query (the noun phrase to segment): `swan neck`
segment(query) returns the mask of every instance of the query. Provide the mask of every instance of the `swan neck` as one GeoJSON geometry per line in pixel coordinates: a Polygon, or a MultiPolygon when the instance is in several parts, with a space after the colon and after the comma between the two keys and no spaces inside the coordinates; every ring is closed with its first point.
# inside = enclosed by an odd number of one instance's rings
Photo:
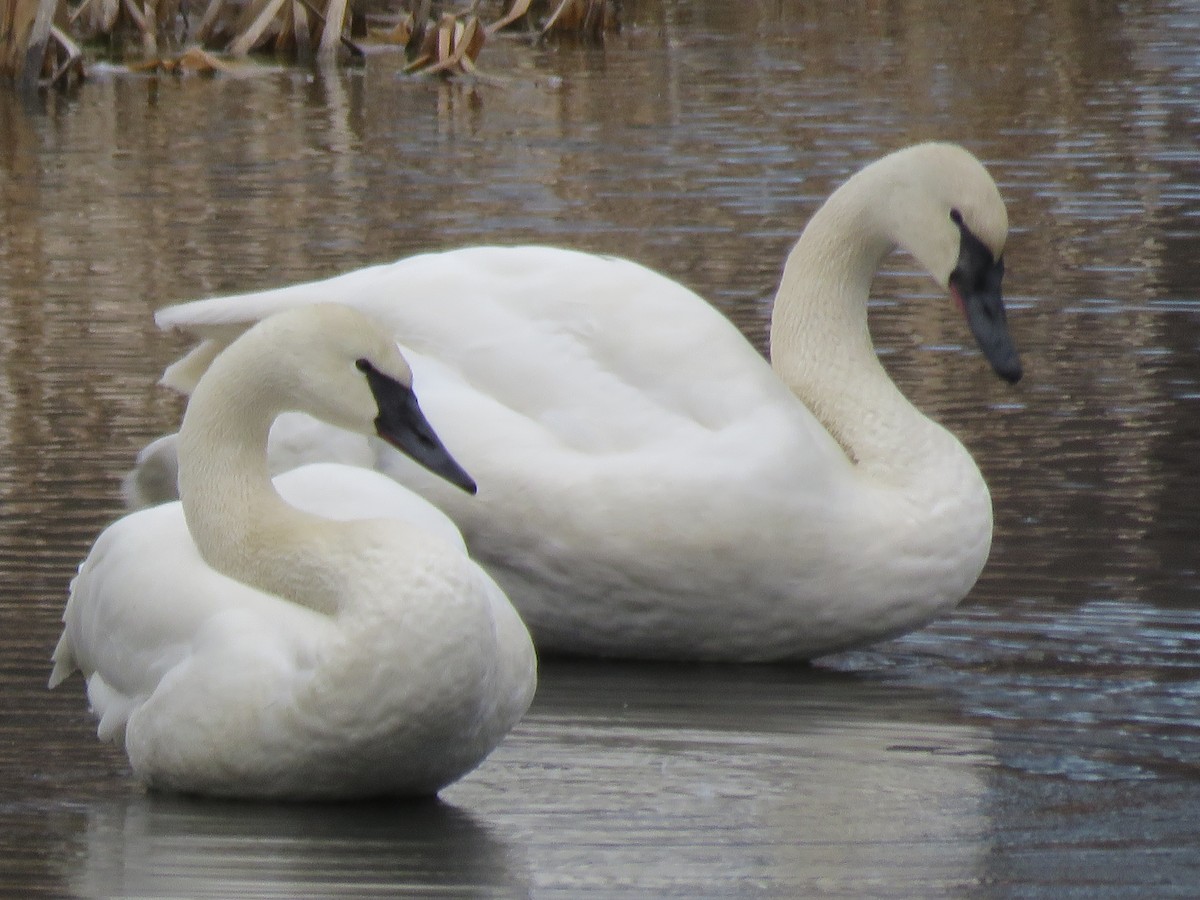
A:
{"type": "Polygon", "coordinates": [[[915,469],[931,464],[927,457],[931,451],[965,453],[954,438],[923,415],[903,396],[880,363],[869,331],[867,307],[872,283],[883,259],[900,244],[889,205],[889,183],[870,167],[840,187],[810,221],[787,259],[773,309],[771,332],[771,362],[778,375],[817,418],[861,471],[911,481],[915,469]]]}
{"type": "Polygon", "coordinates": [[[894,238],[874,214],[873,191],[859,178],[846,182],[815,215],[788,256],[775,300],[770,341],[773,368],[856,463],[892,467],[899,463],[906,445],[903,435],[929,421],[908,403],[878,361],[868,323],[868,302],[872,282],[883,259],[897,246],[894,238]]]}
{"type": "Polygon", "coordinates": [[[239,348],[233,348],[218,359],[191,396],[179,436],[179,490],[187,526],[201,555],[213,569],[244,583],[323,612],[335,612],[342,593],[335,583],[336,573],[323,564],[322,544],[329,542],[332,523],[289,506],[275,490],[268,467],[267,446],[271,423],[287,406],[272,385],[272,374],[255,372],[254,360],[229,359],[239,348]]]}

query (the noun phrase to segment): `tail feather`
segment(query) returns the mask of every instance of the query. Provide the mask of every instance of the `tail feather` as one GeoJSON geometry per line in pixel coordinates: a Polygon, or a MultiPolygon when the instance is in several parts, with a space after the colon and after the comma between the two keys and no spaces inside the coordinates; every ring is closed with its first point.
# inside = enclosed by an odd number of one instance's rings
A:
{"type": "Polygon", "coordinates": [[[52,655],[53,667],[47,686],[52,689],[58,686],[78,668],[68,638],[67,632],[64,630],[52,655]]]}
{"type": "Polygon", "coordinates": [[[121,489],[126,508],[130,510],[137,510],[178,499],[178,463],[176,447],[178,434],[170,434],[159,438],[149,444],[138,453],[134,466],[123,478],[121,489]]]}
{"type": "Polygon", "coordinates": [[[217,339],[206,339],[167,368],[160,379],[159,383],[184,395],[190,395],[203,375],[215,359],[230,342],[217,339]]]}

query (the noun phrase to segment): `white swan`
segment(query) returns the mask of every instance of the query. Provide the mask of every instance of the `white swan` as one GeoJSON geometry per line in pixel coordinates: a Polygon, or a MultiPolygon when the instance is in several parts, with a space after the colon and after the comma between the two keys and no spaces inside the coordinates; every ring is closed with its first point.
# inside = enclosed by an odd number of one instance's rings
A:
{"type": "Polygon", "coordinates": [[[533,697],[536,663],[528,632],[499,588],[467,555],[459,532],[443,514],[396,483],[369,469],[327,464],[296,469],[271,484],[265,459],[269,424],[283,410],[300,410],[354,432],[377,434],[457,486],[474,492],[474,484],[447,453],[415,404],[410,370],[394,345],[367,317],[343,306],[322,305],[280,314],[251,329],[216,359],[192,395],[179,436],[179,483],[183,501],[131,514],[104,530],[73,581],[50,687],[79,667],[103,738],[123,742],[135,775],[155,788],[219,795],[292,799],[431,794],[477,766],[521,717],[533,697]]]}
{"type": "Polygon", "coordinates": [[[817,212],[787,259],[774,307],[770,366],[726,319],[688,289],[632,262],[551,248],[476,248],[419,256],[310,284],[181,305],[161,311],[156,321],[208,339],[166,374],[183,390],[237,329],[273,311],[329,298],[370,311],[403,340],[430,415],[486,488],[469,503],[387,448],[378,447],[377,467],[430,498],[457,521],[472,551],[511,596],[542,650],[615,656],[733,660],[803,659],[912,629],[957,603],[971,588],[988,557],[993,523],[988,490],[971,457],[954,437],[907,403],[876,359],[867,325],[868,291],[881,260],[899,244],[957,299],[992,366],[1010,382],[1021,376],[999,292],[1008,215],[993,180],[974,156],[954,145],[924,144],[889,155],[852,176],[817,212]]]}

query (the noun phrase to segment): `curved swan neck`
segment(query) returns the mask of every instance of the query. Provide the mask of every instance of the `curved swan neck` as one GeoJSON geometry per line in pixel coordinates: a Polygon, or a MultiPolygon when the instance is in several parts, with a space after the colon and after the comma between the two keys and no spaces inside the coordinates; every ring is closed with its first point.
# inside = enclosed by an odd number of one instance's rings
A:
{"type": "Polygon", "coordinates": [[[771,328],[771,362],[778,375],[807,406],[856,463],[882,473],[889,470],[907,472],[926,453],[921,440],[947,434],[913,407],[896,387],[878,360],[868,326],[867,306],[871,285],[881,262],[900,242],[887,211],[889,195],[886,173],[876,163],[842,185],[814,215],[787,259],[774,305],[771,328]]]}
{"type": "Polygon", "coordinates": [[[292,507],[279,496],[272,483],[267,463],[267,442],[272,421],[288,407],[279,374],[258,363],[252,347],[233,346],[217,360],[190,399],[179,436],[179,493],[188,528],[202,557],[214,569],[237,580],[325,613],[335,612],[342,593],[335,582],[338,573],[322,562],[321,544],[329,541],[332,523],[292,507]]]}

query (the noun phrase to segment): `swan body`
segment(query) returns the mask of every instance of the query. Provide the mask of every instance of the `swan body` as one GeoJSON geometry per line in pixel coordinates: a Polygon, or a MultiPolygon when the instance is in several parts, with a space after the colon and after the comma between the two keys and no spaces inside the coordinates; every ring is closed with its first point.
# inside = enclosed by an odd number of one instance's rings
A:
{"type": "Polygon", "coordinates": [[[247,332],[212,363],[188,404],[178,453],[181,500],[127,515],[102,532],[72,584],[50,686],[81,669],[101,738],[123,743],[135,775],[154,788],[228,796],[312,799],[431,794],[477,766],[521,717],[532,699],[537,668],[528,632],[496,583],[468,557],[461,535],[444,514],[391,479],[367,468],[325,463],[297,468],[271,481],[267,467],[267,429],[280,411],[300,409],[354,433],[379,432],[461,487],[474,488],[415,410],[410,371],[396,348],[367,317],[342,306],[313,306],[274,317],[247,332]],[[419,449],[405,446],[413,430],[422,433],[419,449]]]}
{"type": "MultiPolygon", "coordinates": [[[[868,289],[883,258],[898,246],[907,250],[962,306],[978,342],[997,372],[1012,382],[1021,375],[999,292],[1008,215],[993,181],[974,156],[954,145],[925,143],[873,162],[839,188],[813,217],[786,262],[773,311],[770,364],[716,310],[683,286],[630,261],[546,247],[480,247],[422,255],[309,284],[190,303],[161,310],[156,321],[204,339],[197,349],[169,369],[164,380],[186,391],[216,351],[245,325],[279,310],[331,298],[375,315],[404,346],[432,420],[484,486],[471,502],[375,440],[374,467],[420,492],[454,518],[471,549],[512,598],[541,650],[604,656],[749,661],[805,659],[903,632],[952,607],[969,592],[989,555],[993,516],[987,486],[963,445],[907,402],[878,362],[867,327],[868,289]]],[[[309,433],[305,452],[320,459],[325,447],[309,433]]]]}

